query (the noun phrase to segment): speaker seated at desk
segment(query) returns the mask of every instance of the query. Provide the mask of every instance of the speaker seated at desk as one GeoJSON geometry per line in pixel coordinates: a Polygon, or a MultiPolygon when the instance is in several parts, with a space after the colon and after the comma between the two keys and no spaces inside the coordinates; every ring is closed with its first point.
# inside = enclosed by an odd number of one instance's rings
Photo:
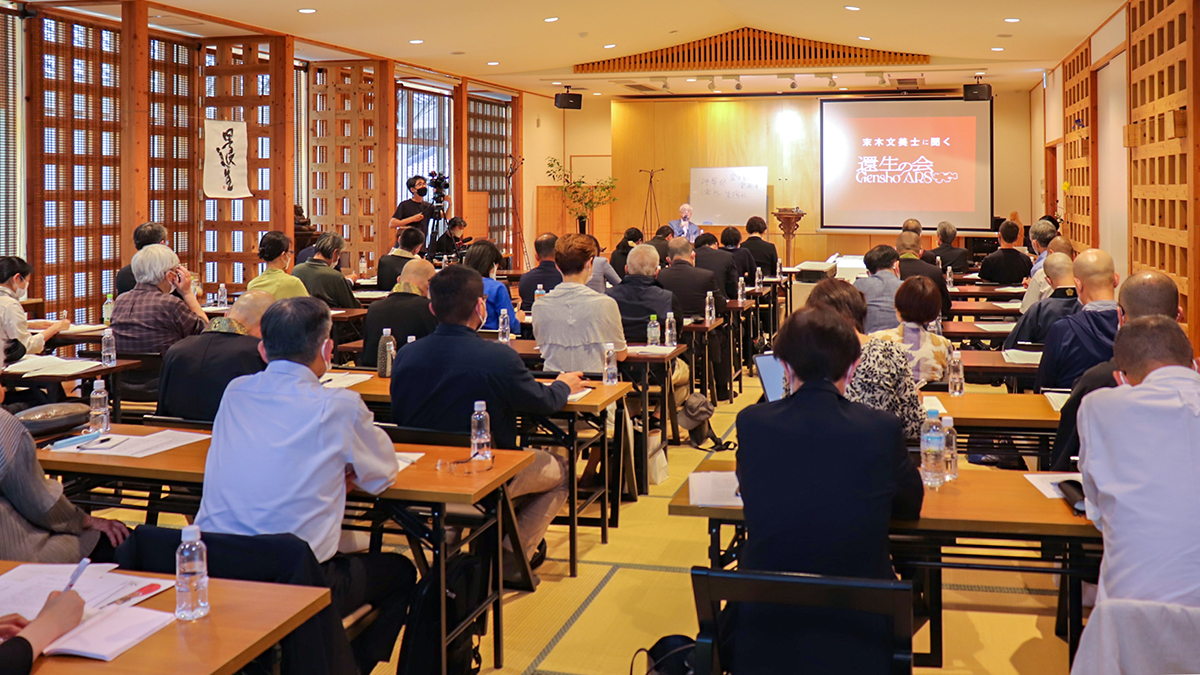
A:
{"type": "Polygon", "coordinates": [[[674,237],[684,237],[690,242],[694,243],[696,238],[701,233],[698,225],[692,221],[692,207],[686,203],[679,206],[680,218],[669,221],[669,225],[672,229],[674,237]]]}

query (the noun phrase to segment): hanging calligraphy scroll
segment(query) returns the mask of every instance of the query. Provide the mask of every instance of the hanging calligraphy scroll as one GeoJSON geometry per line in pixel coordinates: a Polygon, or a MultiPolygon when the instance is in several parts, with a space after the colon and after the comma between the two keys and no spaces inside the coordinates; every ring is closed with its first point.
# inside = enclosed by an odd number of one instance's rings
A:
{"type": "Polygon", "coordinates": [[[204,180],[203,187],[205,195],[210,198],[243,198],[252,196],[248,181],[248,152],[247,127],[245,122],[206,120],[203,144],[205,148],[204,161],[204,180]]]}

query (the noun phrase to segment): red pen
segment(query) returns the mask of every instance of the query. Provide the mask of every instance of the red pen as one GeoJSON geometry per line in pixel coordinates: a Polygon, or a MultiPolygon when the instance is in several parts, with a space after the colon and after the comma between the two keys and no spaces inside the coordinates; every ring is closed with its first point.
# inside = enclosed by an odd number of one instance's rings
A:
{"type": "Polygon", "coordinates": [[[161,588],[161,584],[149,584],[127,595],[112,602],[110,605],[121,605],[133,600],[153,593],[161,588]]]}

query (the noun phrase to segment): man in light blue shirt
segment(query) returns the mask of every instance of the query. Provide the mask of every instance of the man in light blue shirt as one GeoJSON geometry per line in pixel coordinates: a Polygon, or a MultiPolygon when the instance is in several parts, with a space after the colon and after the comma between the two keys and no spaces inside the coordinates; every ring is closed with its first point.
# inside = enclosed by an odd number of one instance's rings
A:
{"type": "Polygon", "coordinates": [[[675,237],[685,237],[689,242],[694,243],[696,238],[700,233],[699,226],[692,221],[692,207],[687,203],[680,205],[680,219],[669,221],[669,225],[672,229],[675,237]]]}
{"type": "Polygon", "coordinates": [[[1036,222],[1030,228],[1029,235],[1032,246],[1037,255],[1031,271],[1031,275],[1036,274],[1038,270],[1042,269],[1049,250],[1050,243],[1058,234],[1057,227],[1049,221],[1043,219],[1036,222]]]}
{"type": "Polygon", "coordinates": [[[864,333],[868,334],[881,330],[895,328],[899,323],[894,304],[894,297],[901,283],[896,266],[899,260],[899,255],[893,247],[886,245],[879,245],[870,250],[864,257],[864,263],[870,276],[855,280],[854,285],[865,297],[868,309],[864,325],[864,333]]]}

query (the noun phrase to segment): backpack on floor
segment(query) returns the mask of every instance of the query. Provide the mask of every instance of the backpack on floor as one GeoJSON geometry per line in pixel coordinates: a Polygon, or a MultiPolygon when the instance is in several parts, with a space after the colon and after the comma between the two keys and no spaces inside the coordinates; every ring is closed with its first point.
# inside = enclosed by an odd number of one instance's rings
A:
{"type": "MultiPolygon", "coordinates": [[[[437,671],[438,651],[438,582],[435,571],[431,571],[417,584],[413,594],[403,635],[396,673],[400,675],[425,675],[437,671]]],[[[490,569],[480,556],[457,552],[446,560],[446,625],[449,632],[479,605],[489,593],[490,569]]],[[[488,612],[484,612],[447,647],[446,674],[451,675],[476,675],[481,669],[480,639],[486,632],[488,612]]]]}
{"type": "Polygon", "coordinates": [[[690,444],[695,448],[702,449],[702,445],[710,439],[713,443],[712,451],[717,452],[732,450],[736,450],[737,444],[731,441],[723,442],[713,431],[709,422],[715,411],[715,407],[707,397],[699,393],[691,393],[679,408],[678,417],[679,428],[688,431],[690,444]]]}

